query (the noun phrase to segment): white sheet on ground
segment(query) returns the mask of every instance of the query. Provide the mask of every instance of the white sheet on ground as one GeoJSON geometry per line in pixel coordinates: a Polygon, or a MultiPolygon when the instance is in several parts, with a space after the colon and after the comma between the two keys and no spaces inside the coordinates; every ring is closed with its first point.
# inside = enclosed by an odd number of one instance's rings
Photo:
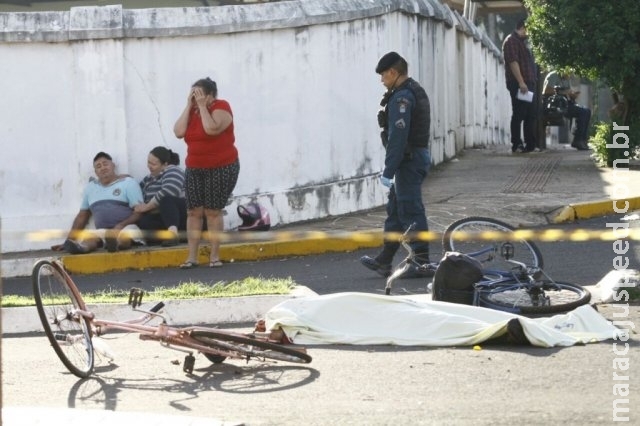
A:
{"type": "Polygon", "coordinates": [[[518,318],[528,339],[532,345],[544,347],[565,346],[611,339],[624,332],[611,324],[589,305],[584,305],[569,313],[546,318],[532,319],[504,312],[479,307],[432,301],[418,301],[408,296],[387,296],[364,293],[349,292],[289,299],[268,310],[265,316],[266,327],[270,330],[281,327],[289,339],[296,344],[312,345],[317,344],[391,345],[444,346],[474,345],[505,334],[507,322],[513,318],[518,318]]]}

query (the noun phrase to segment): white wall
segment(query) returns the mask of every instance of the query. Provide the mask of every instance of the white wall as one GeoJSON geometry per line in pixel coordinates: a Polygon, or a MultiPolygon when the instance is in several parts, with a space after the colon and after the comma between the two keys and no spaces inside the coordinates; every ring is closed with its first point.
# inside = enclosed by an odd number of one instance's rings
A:
{"type": "Polygon", "coordinates": [[[384,89],[374,69],[380,56],[394,49],[409,61],[410,75],[422,83],[430,97],[432,108],[432,154],[435,165],[454,156],[460,149],[480,144],[507,143],[510,106],[498,50],[473,25],[435,0],[412,1],[368,0],[333,1],[302,0],[245,6],[124,10],[119,6],[72,8],[70,12],[0,13],[0,79],[3,85],[0,169],[0,205],[2,253],[45,248],[65,235],[78,208],[84,183],[92,176],[92,158],[101,149],[112,154],[120,172],[140,178],[146,174],[146,154],[158,144],[185,155],[185,145],[172,134],[173,123],[183,108],[190,84],[206,75],[218,82],[219,96],[232,103],[241,165],[240,178],[225,222],[228,230],[240,224],[234,208],[239,204],[255,198],[269,209],[273,224],[282,224],[369,209],[386,202],[377,178],[385,160],[375,116],[384,89]]]}

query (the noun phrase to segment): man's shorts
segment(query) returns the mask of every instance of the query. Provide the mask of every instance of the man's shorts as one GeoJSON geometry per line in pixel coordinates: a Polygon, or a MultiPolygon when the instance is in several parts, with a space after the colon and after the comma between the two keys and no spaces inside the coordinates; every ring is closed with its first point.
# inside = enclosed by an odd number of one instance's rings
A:
{"type": "MultiPolygon", "coordinates": [[[[131,239],[135,244],[142,245],[146,245],[142,232],[137,225],[131,224],[124,227],[119,233],[117,238],[118,240],[125,239],[131,239]]],[[[112,231],[109,229],[98,229],[94,230],[86,231],[88,233],[82,239],[87,239],[92,237],[102,240],[103,246],[106,245],[106,236],[108,231],[112,231]]]]}

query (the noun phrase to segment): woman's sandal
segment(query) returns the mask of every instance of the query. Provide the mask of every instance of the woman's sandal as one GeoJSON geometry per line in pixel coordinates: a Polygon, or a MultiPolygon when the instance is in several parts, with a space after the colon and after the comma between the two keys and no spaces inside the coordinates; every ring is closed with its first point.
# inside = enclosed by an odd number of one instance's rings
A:
{"type": "Polygon", "coordinates": [[[182,269],[191,269],[197,267],[198,265],[196,262],[188,261],[185,262],[179,265],[179,268],[182,269]]]}
{"type": "Polygon", "coordinates": [[[223,264],[220,260],[216,260],[214,261],[210,261],[209,263],[209,267],[212,268],[218,268],[223,266],[223,264]]]}

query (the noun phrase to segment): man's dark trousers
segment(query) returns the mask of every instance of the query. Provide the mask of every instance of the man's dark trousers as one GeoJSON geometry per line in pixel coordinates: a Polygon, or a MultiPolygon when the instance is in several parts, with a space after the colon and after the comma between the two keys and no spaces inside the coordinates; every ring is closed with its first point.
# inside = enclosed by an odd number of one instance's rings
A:
{"type": "MultiPolygon", "coordinates": [[[[537,146],[535,133],[536,129],[536,123],[535,119],[536,115],[535,104],[535,97],[533,102],[528,102],[517,99],[519,88],[517,82],[508,82],[507,87],[510,94],[512,106],[512,114],[510,126],[512,148],[513,152],[519,146],[523,146],[525,151],[533,151],[537,146]],[[524,140],[524,144],[520,136],[522,123],[523,124],[524,140]]],[[[534,85],[528,85],[530,91],[535,91],[534,85]]]]}

